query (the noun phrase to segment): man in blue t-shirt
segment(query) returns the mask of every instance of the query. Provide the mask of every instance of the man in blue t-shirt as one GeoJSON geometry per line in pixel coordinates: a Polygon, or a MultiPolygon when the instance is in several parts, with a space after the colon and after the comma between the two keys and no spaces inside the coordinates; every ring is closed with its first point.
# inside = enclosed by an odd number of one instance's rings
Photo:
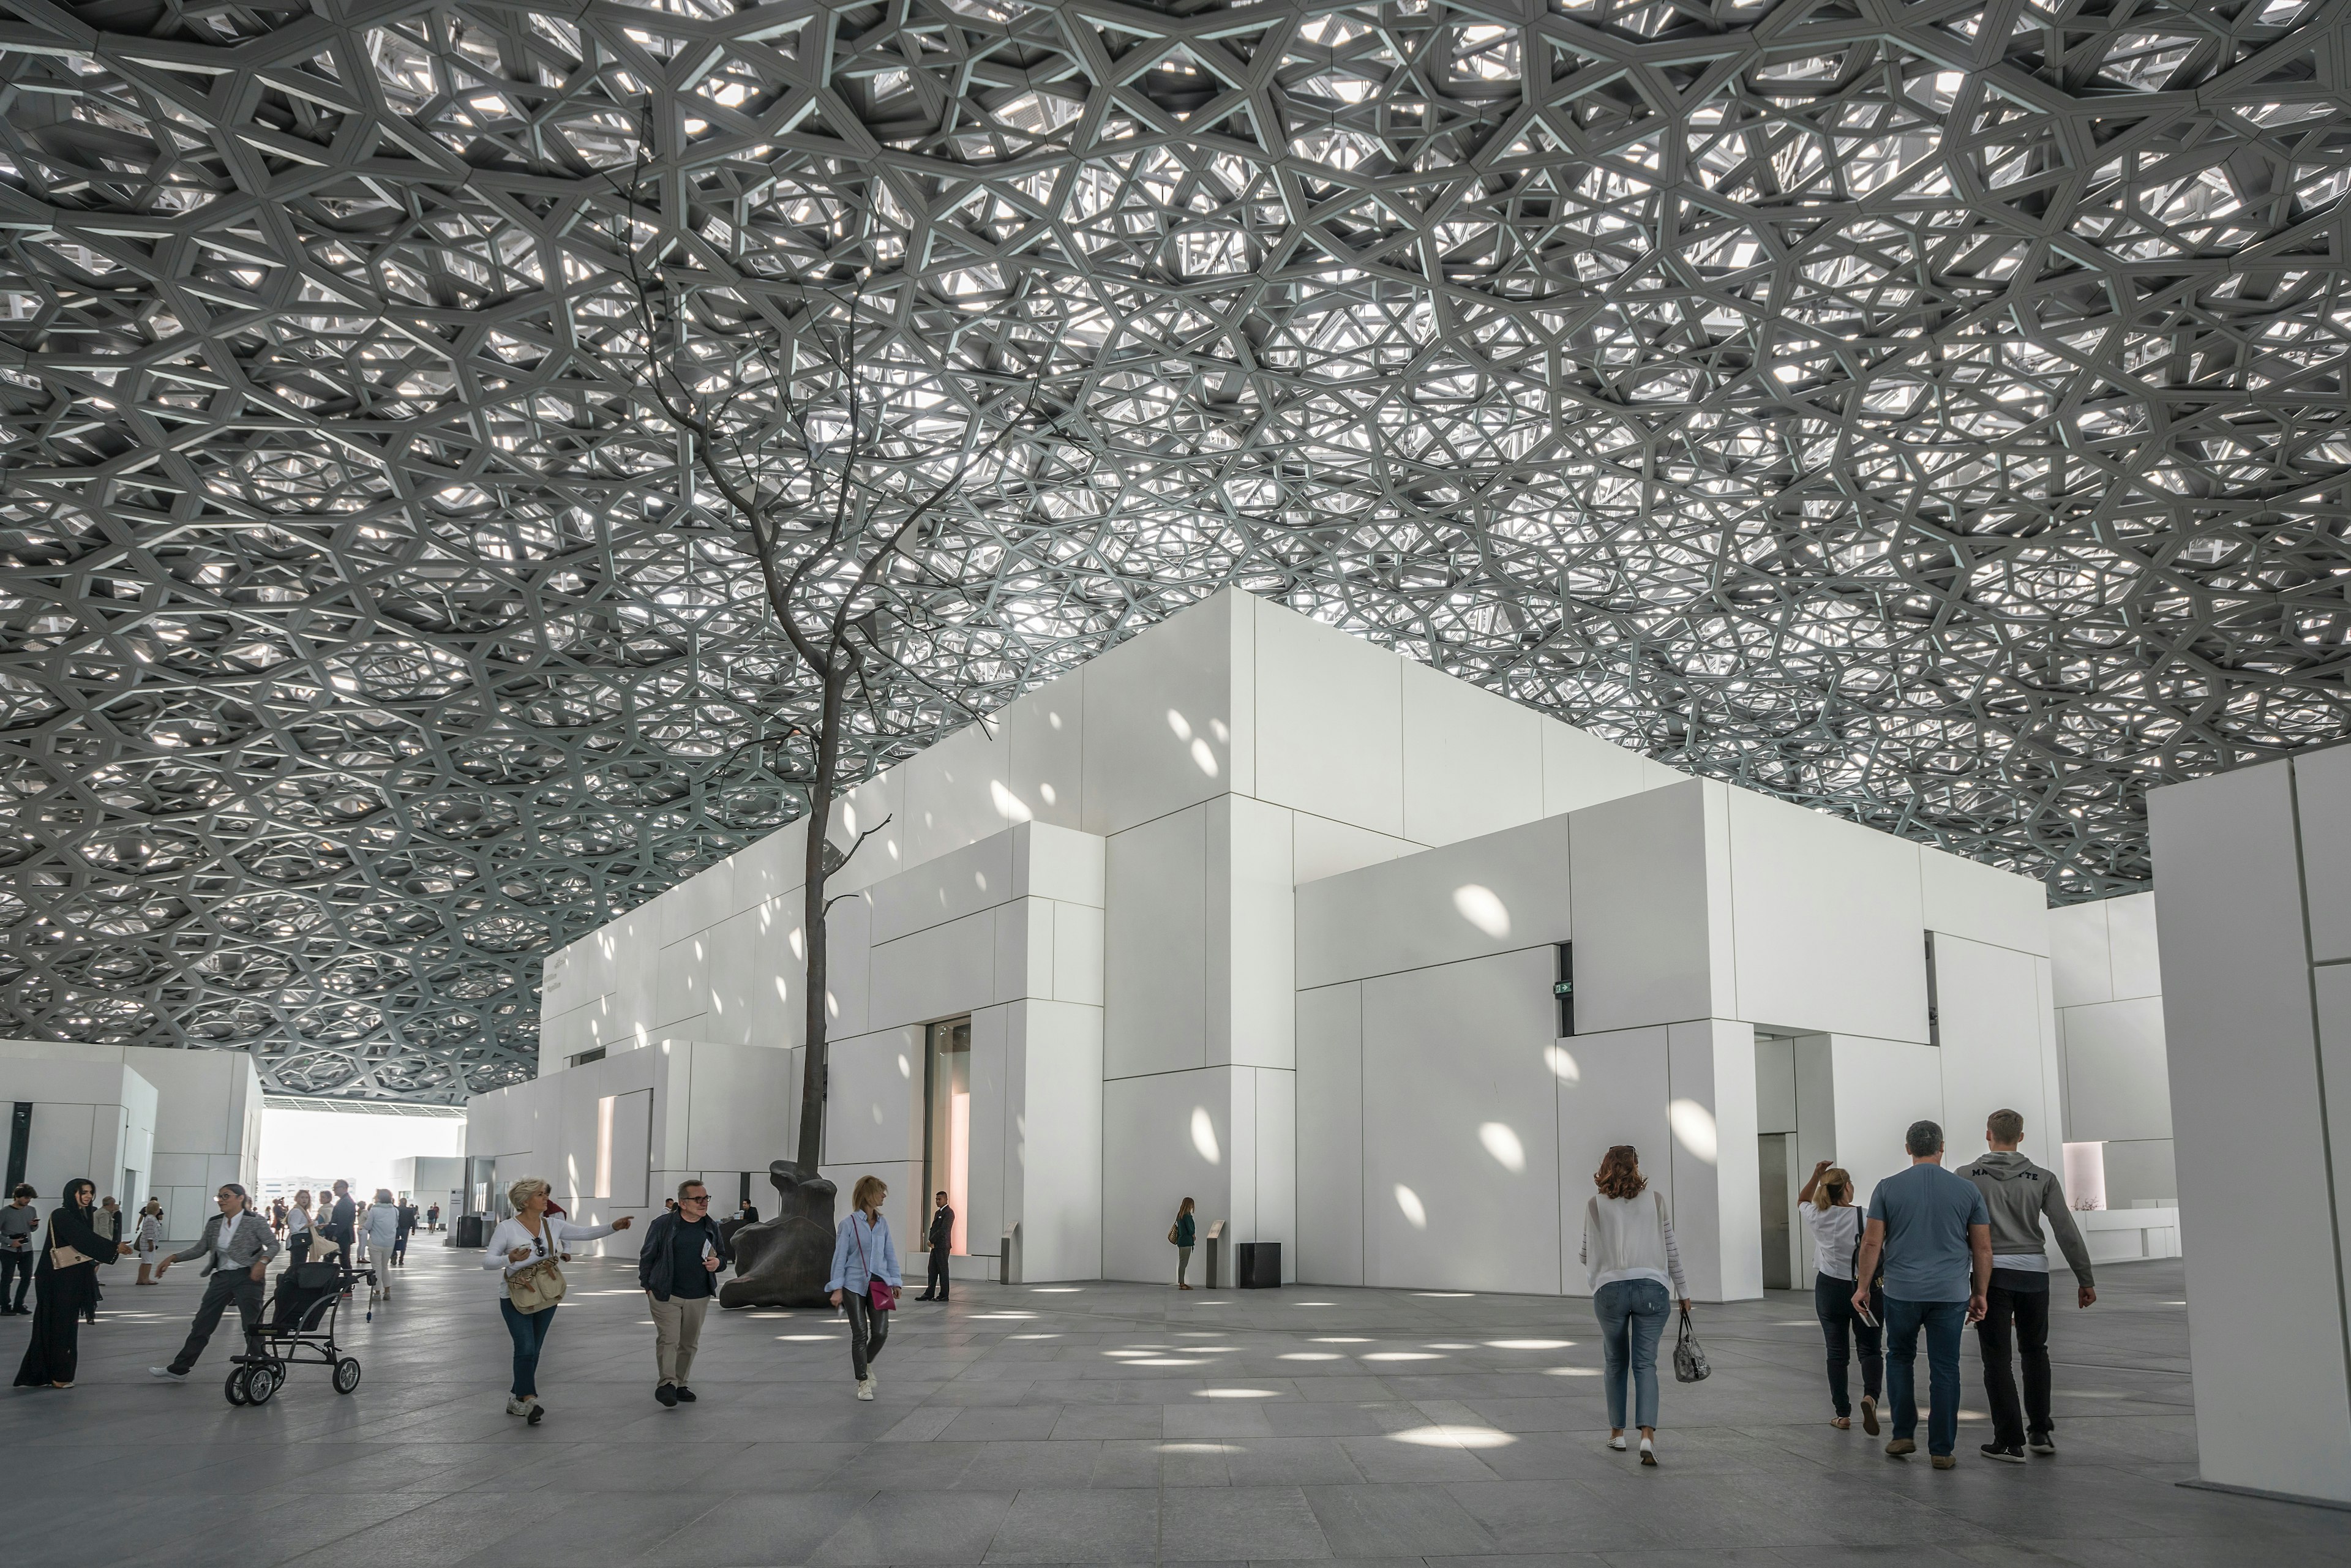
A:
{"type": "Polygon", "coordinates": [[[1992,1257],[1988,1207],[1975,1184],[1941,1168],[1944,1137],[1937,1123],[1920,1120],[1905,1135],[1911,1168],[1879,1182],[1872,1197],[1856,1266],[1856,1308],[1867,1312],[1869,1285],[1883,1256],[1886,1368],[1885,1384],[1893,1413],[1893,1436],[1885,1451],[1897,1458],[1916,1452],[1915,1361],[1919,1333],[1925,1331],[1929,1368],[1928,1448],[1935,1469],[1954,1469],[1960,1391],[1960,1346],[1965,1325],[1984,1318],[1992,1257]]]}

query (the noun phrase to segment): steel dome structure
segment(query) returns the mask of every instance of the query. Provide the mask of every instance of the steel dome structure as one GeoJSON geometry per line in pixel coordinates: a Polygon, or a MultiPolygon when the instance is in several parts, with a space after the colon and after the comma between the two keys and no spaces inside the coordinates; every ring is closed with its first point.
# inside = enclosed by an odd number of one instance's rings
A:
{"type": "Polygon", "coordinates": [[[2350,6],[2338,0],[1419,0],[1154,4],[1081,0],[0,0],[0,748],[10,869],[0,885],[0,1033],[249,1049],[281,1092],[447,1101],[529,1075],[539,956],[790,819],[795,788],[761,744],[809,701],[742,533],[627,370],[630,269],[695,277],[799,375],[834,376],[851,342],[890,417],[977,429],[1016,350],[1056,410],[954,496],[888,632],[897,661],[857,739],[870,766],[1234,583],[1676,763],[2044,878],[2061,900],[2144,884],[2146,788],[2344,734],[2350,6]]]}

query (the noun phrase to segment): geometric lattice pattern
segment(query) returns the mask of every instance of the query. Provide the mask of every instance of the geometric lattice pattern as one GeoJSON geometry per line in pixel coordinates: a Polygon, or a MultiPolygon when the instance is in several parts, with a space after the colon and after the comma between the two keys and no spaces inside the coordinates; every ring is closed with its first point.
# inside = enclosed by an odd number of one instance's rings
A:
{"type": "Polygon", "coordinates": [[[1872,5],[1668,0],[1086,5],[1005,0],[131,5],[7,0],[0,51],[0,760],[10,872],[0,886],[0,1033],[253,1049],[273,1090],[445,1101],[528,1075],[539,956],[786,821],[800,805],[748,738],[806,707],[736,520],[693,484],[679,439],[612,371],[620,243],[727,284],[749,329],[790,347],[825,314],[810,301],[864,280],[866,354],[904,407],[975,423],[1002,339],[956,332],[1025,290],[1058,324],[1041,356],[1066,413],[940,514],[940,581],[879,700],[914,729],[998,703],[1228,582],[1243,585],[1666,759],[2043,877],[2066,899],[2145,881],[2144,789],[2346,731],[2347,13],[2326,0],[1872,5]]]}

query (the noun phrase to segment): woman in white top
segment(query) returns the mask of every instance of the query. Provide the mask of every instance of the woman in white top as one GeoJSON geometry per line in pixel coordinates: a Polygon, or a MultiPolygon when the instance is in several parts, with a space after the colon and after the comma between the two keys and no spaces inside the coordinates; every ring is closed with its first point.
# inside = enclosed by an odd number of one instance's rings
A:
{"type": "Polygon", "coordinates": [[[570,1246],[630,1228],[630,1216],[605,1226],[583,1226],[546,1213],[550,1188],[544,1180],[526,1177],[514,1183],[507,1196],[516,1214],[497,1225],[486,1246],[484,1269],[501,1270],[500,1309],[513,1343],[513,1379],[507,1414],[526,1416],[532,1427],[540,1423],[544,1411],[536,1396],[535,1375],[539,1354],[559,1306],[550,1305],[528,1313],[518,1310],[505,1291],[511,1276],[539,1263],[567,1261],[570,1246]]]}
{"type": "Polygon", "coordinates": [[[1633,1145],[1610,1147],[1594,1175],[1596,1195],[1587,1202],[1582,1252],[1603,1337],[1604,1381],[1611,1424],[1609,1448],[1621,1452],[1625,1447],[1626,1380],[1632,1383],[1641,1464],[1656,1466],[1655,1436],[1658,1401],[1656,1354],[1669,1314],[1668,1281],[1686,1315],[1691,1305],[1668,1216],[1661,1196],[1648,1190],[1633,1145]]]}
{"type": "Polygon", "coordinates": [[[363,1218],[359,1231],[372,1267],[375,1281],[371,1287],[371,1301],[379,1296],[388,1299],[392,1291],[391,1262],[397,1235],[398,1208],[389,1190],[379,1188],[363,1218]]]}
{"type": "Polygon", "coordinates": [[[144,1285],[156,1283],[152,1275],[153,1257],[163,1239],[162,1208],[159,1199],[151,1197],[140,1212],[134,1236],[134,1245],[139,1262],[139,1270],[135,1283],[144,1285]]]}
{"type": "Polygon", "coordinates": [[[1826,1342],[1828,1380],[1834,1411],[1833,1425],[1841,1429],[1851,1429],[1848,1387],[1849,1339],[1857,1338],[1864,1382],[1862,1416],[1865,1432],[1875,1436],[1880,1429],[1877,1411],[1882,1378],[1881,1329],[1884,1300],[1882,1286],[1873,1282],[1871,1315],[1876,1322],[1865,1321],[1855,1310],[1854,1272],[1863,1212],[1854,1205],[1855,1187],[1848,1172],[1823,1159],[1798,1194],[1802,1220],[1813,1245],[1815,1263],[1814,1305],[1826,1342]]]}
{"type": "Polygon", "coordinates": [[[287,1213],[287,1268],[298,1267],[305,1260],[312,1241],[310,1209],[312,1198],[308,1189],[300,1189],[295,1194],[287,1213]]]}

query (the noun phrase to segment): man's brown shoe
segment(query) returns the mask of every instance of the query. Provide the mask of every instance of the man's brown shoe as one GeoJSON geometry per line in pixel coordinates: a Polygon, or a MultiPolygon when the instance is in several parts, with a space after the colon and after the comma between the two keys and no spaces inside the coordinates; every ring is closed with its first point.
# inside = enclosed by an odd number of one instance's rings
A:
{"type": "Polygon", "coordinates": [[[1902,1438],[1894,1438],[1886,1444],[1885,1451],[1889,1458],[1906,1458],[1917,1451],[1917,1444],[1913,1439],[1902,1438]]]}
{"type": "Polygon", "coordinates": [[[1938,1470],[1955,1469],[1957,1462],[1956,1455],[1936,1455],[1931,1458],[1932,1468],[1938,1470]]]}

